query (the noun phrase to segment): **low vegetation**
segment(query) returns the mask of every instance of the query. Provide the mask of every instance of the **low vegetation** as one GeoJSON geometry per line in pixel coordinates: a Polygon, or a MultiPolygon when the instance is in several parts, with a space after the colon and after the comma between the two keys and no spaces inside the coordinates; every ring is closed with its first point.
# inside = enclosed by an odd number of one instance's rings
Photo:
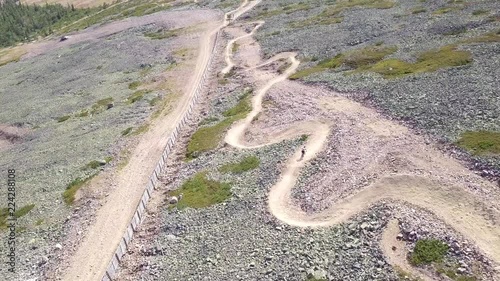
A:
{"type": "Polygon", "coordinates": [[[480,131],[467,131],[462,134],[460,138],[456,143],[459,146],[469,151],[474,154],[479,155],[487,155],[491,154],[498,155],[500,154],[500,132],[480,131]]]}
{"type": "Polygon", "coordinates": [[[290,76],[290,79],[298,79],[328,69],[334,69],[343,66],[345,66],[351,69],[365,70],[370,66],[382,60],[386,56],[393,53],[397,50],[397,47],[379,45],[381,46],[371,46],[360,49],[356,49],[343,54],[339,54],[333,58],[321,61],[316,66],[302,70],[290,76]]]}
{"type": "Polygon", "coordinates": [[[110,162],[111,162],[113,158],[111,157],[105,157],[104,159],[99,161],[97,160],[90,161],[89,163],[85,165],[83,169],[85,170],[92,169],[96,169],[102,166],[104,166],[110,162]]]}
{"type": "Polygon", "coordinates": [[[149,131],[150,125],[149,123],[146,123],[140,126],[134,131],[130,134],[133,135],[140,135],[148,131],[149,131]]]}
{"type": "Polygon", "coordinates": [[[67,115],[66,116],[62,116],[57,118],[57,122],[60,123],[68,120],[71,116],[67,115]]]}
{"type": "Polygon", "coordinates": [[[309,4],[301,3],[296,3],[288,5],[271,10],[264,9],[258,16],[260,18],[266,18],[283,14],[290,14],[298,11],[309,10],[312,8],[309,4]]]}
{"type": "Polygon", "coordinates": [[[433,50],[422,53],[419,55],[415,63],[410,63],[396,59],[390,59],[382,61],[366,69],[383,75],[386,78],[395,78],[416,73],[433,72],[442,68],[462,66],[472,62],[471,54],[467,51],[457,50],[454,45],[450,45],[437,50],[433,50]]]}
{"type": "Polygon", "coordinates": [[[233,173],[237,174],[241,173],[255,169],[260,165],[260,161],[258,157],[254,156],[248,156],[244,158],[239,162],[226,164],[219,168],[219,171],[223,173],[233,173]]]}
{"type": "Polygon", "coordinates": [[[0,50],[0,67],[9,63],[14,62],[18,62],[25,53],[25,51],[20,47],[16,47],[12,48],[8,48],[0,50]]]}
{"type": "Polygon", "coordinates": [[[442,262],[444,257],[448,250],[448,246],[440,240],[432,239],[422,239],[418,240],[412,253],[411,254],[409,259],[411,263],[416,266],[434,263],[432,262],[438,263],[442,262]]]}
{"type": "Polygon", "coordinates": [[[357,7],[369,8],[380,9],[387,9],[392,8],[395,4],[394,2],[386,0],[349,0],[347,1],[339,1],[325,9],[319,14],[302,21],[290,23],[290,26],[294,28],[300,28],[312,25],[328,25],[342,22],[343,20],[342,12],[347,9],[357,7]]]}
{"type": "Polygon", "coordinates": [[[127,136],[128,135],[132,132],[133,128],[134,127],[129,127],[127,128],[121,132],[122,137],[123,136],[127,136]]]}
{"type": "Polygon", "coordinates": [[[489,32],[479,36],[467,39],[461,42],[466,44],[469,43],[491,43],[500,42],[500,29],[497,30],[492,32],[489,32]]]}
{"type": "Polygon", "coordinates": [[[108,106],[110,104],[113,102],[113,98],[111,97],[110,97],[103,99],[99,100],[91,107],[90,114],[93,115],[103,112],[108,106]]]}
{"type": "Polygon", "coordinates": [[[136,90],[141,84],[141,82],[139,81],[135,81],[131,83],[128,86],[129,89],[132,90],[136,90]]]}
{"type": "Polygon", "coordinates": [[[127,98],[127,102],[128,104],[132,104],[140,100],[144,97],[144,95],[149,93],[152,91],[148,90],[138,90],[133,93],[127,98]]]}
{"type": "Polygon", "coordinates": [[[66,204],[70,205],[74,202],[76,193],[77,191],[94,177],[98,174],[94,174],[83,179],[79,177],[74,180],[67,185],[66,189],[63,193],[63,199],[66,204]]]}
{"type": "Polygon", "coordinates": [[[151,39],[158,40],[166,39],[178,36],[182,29],[174,29],[170,30],[162,29],[158,29],[157,31],[153,32],[148,32],[143,35],[151,39]]]}
{"type": "Polygon", "coordinates": [[[423,7],[418,7],[414,9],[410,12],[413,14],[425,13],[427,10],[423,7]]]}
{"type": "Polygon", "coordinates": [[[222,113],[225,119],[212,126],[204,127],[199,128],[193,135],[187,146],[186,157],[187,160],[191,160],[197,157],[201,153],[215,149],[222,139],[224,132],[230,127],[233,122],[244,118],[251,111],[250,98],[251,90],[247,90],[240,98],[239,102],[233,107],[222,113]]]}
{"type": "MultiPolygon", "coordinates": [[[[35,206],[35,204],[28,204],[16,210],[13,215],[16,219],[20,218],[24,216],[30,212],[35,206]]],[[[9,209],[7,208],[3,208],[1,209],[0,210],[0,229],[3,229],[7,227],[7,220],[9,216],[9,209]]]]}
{"type": "Polygon", "coordinates": [[[178,189],[169,193],[170,196],[176,196],[183,195],[181,200],[177,204],[177,209],[183,209],[188,207],[193,208],[205,208],[222,202],[231,197],[231,188],[230,184],[208,179],[206,172],[199,172],[191,178],[184,182],[182,186],[178,189]]]}

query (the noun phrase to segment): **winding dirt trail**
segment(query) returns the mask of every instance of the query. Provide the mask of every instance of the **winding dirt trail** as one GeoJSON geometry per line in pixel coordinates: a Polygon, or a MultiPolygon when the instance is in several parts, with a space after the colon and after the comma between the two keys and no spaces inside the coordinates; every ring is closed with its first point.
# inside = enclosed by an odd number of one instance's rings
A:
{"type": "MultiPolygon", "coordinates": [[[[332,207],[318,213],[306,213],[292,201],[291,190],[295,185],[299,176],[301,168],[323,150],[333,124],[319,120],[296,123],[278,134],[267,136],[265,143],[247,143],[244,139],[245,132],[250,128],[253,119],[262,111],[262,101],[268,90],[278,83],[286,80],[297,68],[299,64],[295,53],[280,54],[261,64],[255,62],[256,67],[242,67],[249,72],[256,68],[286,57],[292,64],[280,75],[276,75],[259,88],[252,100],[253,109],[247,117],[232,126],[225,137],[226,143],[238,149],[251,149],[269,145],[287,139],[296,138],[304,134],[310,135],[305,145],[307,152],[304,158],[300,161],[301,153],[300,149],[289,159],[279,180],[271,189],[269,193],[268,206],[271,213],[279,220],[290,225],[301,227],[325,227],[341,223],[347,220],[380,200],[389,198],[408,202],[431,211],[447,224],[472,241],[490,258],[500,265],[500,227],[494,221],[500,218],[500,211],[478,198],[461,186],[445,186],[425,177],[395,173],[384,176],[362,190],[336,203],[332,207]]],[[[252,36],[257,29],[262,26],[263,22],[255,22],[256,26],[251,33],[239,37],[230,41],[226,49],[225,59],[228,66],[222,70],[223,74],[229,72],[235,64],[232,59],[232,45],[239,40],[252,36]]],[[[397,259],[390,259],[398,266],[414,271],[403,263],[398,264],[397,259]]],[[[498,275],[495,280],[500,280],[498,275]]],[[[420,272],[415,273],[420,276],[420,272]]]]}
{"type": "Polygon", "coordinates": [[[201,82],[203,74],[211,55],[216,34],[231,22],[260,2],[251,2],[245,1],[236,9],[226,14],[223,22],[216,25],[209,24],[206,29],[210,30],[201,38],[196,67],[194,71],[185,93],[177,103],[174,110],[164,118],[153,124],[152,128],[145,134],[133,152],[128,165],[116,175],[115,180],[116,184],[119,188],[112,190],[103,206],[98,210],[94,221],[76,252],[71,258],[69,266],[64,273],[63,280],[73,281],[78,280],[88,281],[101,279],[112,256],[129,222],[142,195],[150,173],[153,169],[166,144],[168,137],[187,111],[189,104],[195,93],[196,89],[201,82]]]}

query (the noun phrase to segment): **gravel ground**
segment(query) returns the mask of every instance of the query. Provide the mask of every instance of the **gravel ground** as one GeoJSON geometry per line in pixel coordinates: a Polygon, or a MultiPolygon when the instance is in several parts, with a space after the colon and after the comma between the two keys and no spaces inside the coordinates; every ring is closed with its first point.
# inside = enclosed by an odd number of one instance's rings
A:
{"type": "MultiPolygon", "coordinates": [[[[492,264],[468,241],[429,212],[403,202],[381,201],[342,224],[327,228],[315,229],[290,227],[281,223],[268,212],[267,194],[271,186],[277,181],[287,159],[303,142],[297,139],[253,150],[237,151],[221,144],[218,149],[204,154],[189,163],[182,162],[185,149],[179,145],[163,181],[165,185],[155,194],[157,203],[147,207],[149,215],[137,234],[124,262],[119,276],[119,280],[306,280],[308,275],[329,280],[399,280],[394,270],[387,262],[380,248],[379,243],[384,227],[390,219],[395,218],[399,221],[402,239],[406,241],[407,250],[411,251],[417,238],[436,238],[446,242],[454,249],[445,258],[445,264],[463,266],[467,275],[475,265],[482,280],[491,280],[492,264]],[[199,171],[208,171],[209,178],[232,183],[232,197],[224,203],[201,209],[187,209],[180,211],[168,208],[166,191],[177,188],[187,179],[199,171]],[[237,175],[219,173],[217,168],[224,164],[237,161],[248,155],[255,155],[262,161],[258,169],[237,175]]],[[[281,83],[273,88],[266,99],[265,118],[259,118],[252,130],[261,134],[278,131],[292,122],[319,117],[317,100],[323,94],[329,95],[327,89],[313,89],[295,84],[281,87],[281,83]]],[[[336,187],[327,181],[319,185],[306,175],[311,172],[316,178],[330,179],[335,160],[329,153],[336,151],[336,143],[340,138],[332,136],[325,152],[305,169],[294,192],[301,194],[318,194],[317,189],[323,190],[324,196],[343,196],[368,183],[361,178],[357,185],[350,182],[344,184],[349,190],[326,190],[325,185],[336,187]]],[[[210,92],[199,110],[199,116],[193,120],[189,132],[184,132],[181,142],[187,142],[199,122],[209,117],[220,117],[221,112],[233,106],[243,87],[249,84],[237,85],[233,82],[249,81],[242,73],[238,72],[226,86],[218,85],[216,90],[210,92]]],[[[326,207],[319,197],[312,201],[312,211],[326,207]]],[[[344,117],[346,125],[360,121],[344,117]]],[[[392,168],[406,167],[393,162],[392,168]]],[[[382,143],[374,142],[373,147],[379,147],[382,143]]],[[[348,166],[357,161],[346,160],[348,166]]],[[[342,116],[332,120],[341,121],[342,116]]]]}
{"type": "MultiPolygon", "coordinates": [[[[437,48],[498,29],[500,25],[497,19],[500,11],[498,1],[463,1],[465,4],[451,4],[446,1],[426,1],[400,1],[391,9],[352,8],[343,12],[344,20],[338,24],[291,28],[289,24],[319,14],[329,3],[322,1],[308,1],[313,8],[264,18],[266,22],[255,36],[261,45],[263,55],[267,57],[286,51],[297,51],[302,60],[315,57],[319,60],[333,57],[339,53],[380,43],[398,46],[398,51],[389,57],[411,61],[415,61],[417,53],[437,48]],[[437,15],[433,13],[444,7],[451,7],[456,9],[444,14],[437,15]],[[455,30],[466,30],[466,32],[455,35],[443,35],[455,30]],[[423,6],[426,12],[413,14],[412,11],[423,6]],[[484,10],[488,12],[481,15],[472,15],[476,10],[484,10]]],[[[500,118],[499,79],[500,43],[483,43],[479,44],[460,45],[459,49],[471,51],[474,62],[464,67],[442,69],[436,72],[413,75],[398,79],[384,79],[379,74],[346,75],[341,71],[329,71],[309,76],[305,81],[323,84],[350,97],[374,106],[391,116],[449,143],[456,141],[460,134],[467,130],[483,130],[500,131],[500,118]]],[[[263,11],[271,11],[281,6],[300,1],[263,1],[250,14],[249,20],[257,19],[263,11]]],[[[479,170],[494,169],[496,176],[500,176],[500,159],[496,157],[473,157],[479,170]]],[[[305,62],[301,68],[316,64],[313,62],[305,62]]]]}
{"type": "MultiPolygon", "coordinates": [[[[18,209],[26,204],[36,204],[31,213],[17,220],[17,267],[18,275],[13,280],[35,276],[50,262],[60,256],[61,251],[55,246],[63,244],[65,235],[83,226],[69,223],[84,215],[84,210],[96,209],[100,205],[91,199],[75,209],[67,206],[63,201],[62,194],[68,184],[78,177],[85,177],[98,171],[115,168],[121,160],[120,152],[136,138],[122,136],[122,132],[129,127],[139,128],[155,109],[148,103],[157,96],[165,97],[170,94],[169,90],[155,91],[146,94],[143,99],[131,104],[126,100],[135,90],[128,88],[131,82],[151,80],[175,63],[176,50],[189,44],[190,40],[197,40],[195,36],[187,40],[182,36],[161,40],[152,40],[143,36],[145,32],[157,31],[158,25],[150,24],[144,26],[131,28],[105,37],[50,50],[44,54],[0,67],[0,97],[3,109],[0,113],[0,123],[24,131],[22,138],[0,151],[0,170],[16,169],[17,181],[16,205],[18,209]],[[75,117],[83,110],[91,111],[97,101],[112,97],[112,107],[103,106],[98,113],[83,117],[75,117]],[[83,169],[90,161],[103,160],[107,157],[114,157],[110,164],[96,169],[83,169]],[[68,120],[58,123],[58,117],[71,116],[68,120]],[[74,228],[64,227],[65,222],[74,228]]],[[[0,248],[3,253],[7,246],[6,232],[2,231],[0,248]]],[[[7,189],[0,189],[0,198],[7,198],[7,189]]],[[[1,267],[2,276],[7,268],[1,267]]],[[[90,223],[86,220],[83,225],[90,223]]]]}

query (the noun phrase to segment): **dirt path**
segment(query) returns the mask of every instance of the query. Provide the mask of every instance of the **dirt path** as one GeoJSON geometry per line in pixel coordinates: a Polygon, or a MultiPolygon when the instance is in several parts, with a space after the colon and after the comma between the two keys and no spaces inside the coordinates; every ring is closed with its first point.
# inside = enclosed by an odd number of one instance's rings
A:
{"type": "MultiPolygon", "coordinates": [[[[309,137],[305,145],[307,152],[302,160],[300,149],[289,159],[279,180],[270,190],[268,202],[270,212],[280,220],[290,225],[301,227],[324,227],[342,223],[380,200],[387,198],[405,201],[430,210],[447,224],[475,243],[483,252],[497,263],[500,263],[500,227],[493,222],[500,217],[500,211],[488,203],[478,198],[461,186],[445,186],[425,177],[404,174],[390,173],[381,178],[362,190],[336,203],[328,209],[317,213],[306,213],[292,201],[291,191],[297,181],[301,168],[321,151],[328,138],[332,125],[319,120],[303,122],[294,124],[284,131],[274,135],[268,135],[265,143],[249,144],[244,141],[244,135],[251,125],[253,120],[262,110],[262,100],[268,90],[278,83],[286,80],[288,76],[295,71],[299,63],[296,59],[295,54],[291,53],[287,55],[292,64],[285,72],[280,75],[272,77],[259,88],[252,100],[253,109],[247,118],[233,125],[225,137],[226,143],[238,149],[250,149],[276,143],[288,138],[295,138],[307,133],[309,137]]],[[[395,126],[375,125],[380,134],[385,135],[401,134],[401,131],[390,131],[395,126]]],[[[229,66],[223,70],[228,72],[234,64],[231,53],[232,49],[229,45],[226,49],[226,60],[229,66]]],[[[459,164],[448,158],[446,163],[453,167],[459,164]]],[[[264,63],[270,63],[284,57],[281,55],[264,63]]],[[[231,41],[231,44],[248,36],[248,34],[231,41]]],[[[264,23],[259,22],[250,35],[264,23]]],[[[257,80],[262,79],[263,75],[255,74],[257,80]]],[[[258,58],[250,64],[259,65],[258,58]]],[[[244,69],[249,72],[256,67],[244,69]]]]}
{"type": "Polygon", "coordinates": [[[381,239],[380,244],[382,250],[388,261],[391,265],[396,266],[407,272],[411,273],[413,277],[417,277],[421,280],[428,281],[432,281],[433,279],[410,265],[407,260],[406,256],[407,252],[404,241],[395,239],[400,232],[397,220],[391,220],[386,227],[381,239]]]}
{"type": "Polygon", "coordinates": [[[259,2],[249,4],[246,0],[239,8],[226,14],[225,19],[222,24],[207,24],[207,33],[201,38],[196,67],[193,72],[194,73],[189,83],[190,87],[180,99],[172,112],[152,125],[151,129],[144,135],[132,154],[128,165],[122,170],[118,172],[115,178],[118,187],[111,192],[105,203],[97,212],[95,222],[91,225],[85,238],[72,258],[63,278],[68,281],[79,280],[99,280],[104,274],[107,266],[133,214],[143,192],[150,174],[159,158],[166,144],[166,140],[177,124],[188,110],[188,106],[201,80],[209,59],[217,32],[259,2]],[[228,14],[232,15],[230,20],[226,20],[228,14]]]}

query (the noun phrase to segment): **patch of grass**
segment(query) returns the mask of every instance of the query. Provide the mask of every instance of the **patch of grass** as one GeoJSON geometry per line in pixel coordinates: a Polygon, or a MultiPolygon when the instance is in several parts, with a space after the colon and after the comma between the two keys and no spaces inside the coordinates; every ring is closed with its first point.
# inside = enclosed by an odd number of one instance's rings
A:
{"type": "Polygon", "coordinates": [[[132,90],[136,90],[141,84],[141,82],[139,81],[135,81],[131,83],[128,86],[129,89],[132,90]]]}
{"type": "Polygon", "coordinates": [[[356,7],[366,8],[381,9],[387,9],[391,8],[396,4],[392,1],[384,0],[348,0],[346,1],[338,1],[333,5],[325,9],[319,14],[302,21],[290,23],[289,25],[293,28],[299,28],[312,25],[329,25],[342,22],[344,17],[341,15],[344,10],[356,7]]]}
{"type": "Polygon", "coordinates": [[[416,7],[418,8],[414,8],[411,12],[413,14],[425,13],[427,10],[423,7],[416,7]]]}
{"type": "Polygon", "coordinates": [[[14,213],[14,217],[17,218],[19,218],[24,216],[32,210],[35,206],[35,204],[28,204],[30,205],[26,205],[19,209],[14,213]]]}
{"type": "Polygon", "coordinates": [[[204,208],[223,202],[232,196],[231,187],[229,183],[223,183],[213,180],[207,178],[206,172],[199,172],[191,178],[184,182],[182,186],[178,189],[169,193],[170,196],[179,196],[182,192],[183,196],[182,199],[177,204],[177,209],[183,209],[188,207],[193,208],[204,208]]]}
{"type": "Polygon", "coordinates": [[[459,146],[466,149],[472,153],[476,155],[500,154],[500,132],[480,131],[467,131],[462,134],[460,138],[456,143],[459,146]]]}
{"type": "Polygon", "coordinates": [[[161,102],[162,98],[161,96],[157,96],[155,97],[149,101],[149,105],[151,106],[155,106],[156,105],[160,102],[161,102]]]}
{"type": "Polygon", "coordinates": [[[251,92],[252,94],[252,90],[248,90],[239,98],[239,102],[233,107],[223,112],[222,115],[225,117],[237,117],[237,119],[241,119],[248,114],[251,110],[250,97],[251,92]]]}
{"type": "Polygon", "coordinates": [[[127,128],[121,132],[122,137],[123,136],[127,136],[128,135],[132,132],[133,128],[134,127],[129,127],[127,128]]]}
{"type": "Polygon", "coordinates": [[[430,264],[434,262],[438,263],[442,262],[444,257],[448,250],[448,246],[439,240],[433,239],[422,239],[418,240],[412,253],[409,259],[411,264],[417,266],[425,264],[430,264]]]}
{"type": "Polygon", "coordinates": [[[489,43],[500,42],[500,29],[497,30],[492,32],[490,32],[486,33],[480,36],[475,37],[467,39],[461,42],[466,44],[469,43],[489,43]]]}
{"type": "Polygon", "coordinates": [[[223,112],[223,116],[227,118],[212,126],[199,128],[192,136],[188,144],[186,154],[186,160],[191,160],[197,157],[200,153],[212,150],[212,149],[216,148],[220,141],[222,140],[223,134],[235,121],[242,119],[251,111],[250,98],[250,91],[246,91],[240,99],[240,101],[234,107],[223,112]]]}
{"type": "Polygon", "coordinates": [[[291,65],[291,61],[290,63],[288,60],[285,60],[284,63],[283,63],[278,67],[277,71],[279,74],[283,74],[291,65]]]}
{"type": "Polygon", "coordinates": [[[471,54],[469,52],[465,51],[456,50],[455,46],[447,46],[437,50],[433,50],[421,53],[415,63],[410,63],[396,59],[390,59],[379,62],[365,70],[372,71],[381,74],[386,78],[396,78],[415,73],[432,72],[436,71],[441,68],[462,66],[472,62],[471,54]]]}
{"type": "Polygon", "coordinates": [[[310,10],[312,8],[309,4],[301,3],[296,3],[288,5],[271,10],[265,10],[258,14],[258,18],[267,18],[279,15],[286,14],[291,14],[298,11],[310,10]]]}
{"type": "Polygon", "coordinates": [[[100,167],[105,165],[106,164],[99,161],[95,160],[94,160],[90,162],[84,166],[85,171],[87,169],[96,169],[100,167]]]}
{"type": "Polygon", "coordinates": [[[35,223],[36,226],[40,226],[42,223],[43,225],[44,219],[38,219],[35,223]]]}
{"type": "Polygon", "coordinates": [[[23,48],[18,46],[18,47],[4,49],[0,50],[0,67],[9,63],[14,62],[18,62],[21,58],[26,52],[23,48]]]}
{"type": "Polygon", "coordinates": [[[478,10],[474,10],[472,13],[472,15],[476,16],[488,14],[491,12],[489,10],[479,9],[478,10]]]}
{"type": "Polygon", "coordinates": [[[160,29],[155,32],[148,32],[144,34],[147,37],[151,39],[158,40],[166,39],[174,37],[177,37],[181,31],[181,29],[176,29],[170,30],[160,29]]]}
{"type": "Polygon", "coordinates": [[[305,142],[309,137],[310,136],[306,134],[302,134],[300,138],[300,139],[301,142],[305,142]]]}
{"type": "Polygon", "coordinates": [[[241,173],[255,169],[260,165],[260,161],[258,157],[254,156],[247,156],[237,163],[232,163],[226,164],[219,168],[219,171],[223,173],[233,173],[237,174],[241,173]]]}
{"type": "Polygon", "coordinates": [[[136,91],[130,95],[127,99],[127,103],[129,104],[132,104],[140,100],[144,97],[144,95],[151,92],[150,90],[138,90],[140,91],[136,91]]]}
{"type": "Polygon", "coordinates": [[[67,185],[66,189],[63,193],[63,198],[64,202],[68,205],[70,205],[74,202],[76,193],[77,191],[94,177],[98,174],[97,173],[83,179],[79,177],[75,179],[67,185]]]}
{"type": "Polygon", "coordinates": [[[323,71],[327,69],[334,69],[343,65],[352,69],[364,70],[376,63],[380,61],[386,56],[393,53],[398,49],[394,46],[384,46],[380,45],[378,46],[371,46],[360,49],[357,49],[349,51],[344,54],[339,54],[333,58],[321,61],[316,66],[299,71],[289,77],[291,80],[302,78],[315,73],[323,71]]]}
{"type": "Polygon", "coordinates": [[[176,49],[173,53],[176,57],[180,57],[183,58],[187,56],[190,50],[189,48],[182,48],[177,50],[176,49]]]}
{"type": "Polygon", "coordinates": [[[94,115],[100,113],[106,109],[108,104],[109,104],[113,102],[113,98],[112,97],[108,97],[97,101],[94,105],[92,105],[90,112],[91,115],[94,115]]]}
{"type": "Polygon", "coordinates": [[[444,7],[442,8],[441,8],[437,10],[432,13],[434,15],[440,15],[448,13],[456,9],[452,7],[444,7]]]}
{"type": "Polygon", "coordinates": [[[150,125],[151,124],[148,123],[144,124],[140,126],[134,131],[133,130],[132,135],[139,135],[144,133],[148,131],[150,127],[150,125]]]}
{"type": "Polygon", "coordinates": [[[81,118],[89,116],[89,111],[87,110],[82,110],[81,112],[75,115],[75,117],[81,118]]]}
{"type": "Polygon", "coordinates": [[[222,85],[227,85],[229,82],[230,81],[226,78],[220,78],[219,80],[218,78],[218,83],[222,85]]]}
{"type": "Polygon", "coordinates": [[[67,116],[58,117],[57,120],[58,123],[64,122],[68,120],[71,116],[69,115],[65,115],[67,116]]]}
{"type": "Polygon", "coordinates": [[[238,50],[240,45],[239,44],[235,42],[235,43],[232,44],[232,46],[231,50],[233,54],[237,52],[238,50]]]}
{"type": "Polygon", "coordinates": [[[220,120],[216,117],[209,117],[207,118],[206,118],[200,122],[199,123],[198,125],[201,126],[209,124],[220,120]]]}

